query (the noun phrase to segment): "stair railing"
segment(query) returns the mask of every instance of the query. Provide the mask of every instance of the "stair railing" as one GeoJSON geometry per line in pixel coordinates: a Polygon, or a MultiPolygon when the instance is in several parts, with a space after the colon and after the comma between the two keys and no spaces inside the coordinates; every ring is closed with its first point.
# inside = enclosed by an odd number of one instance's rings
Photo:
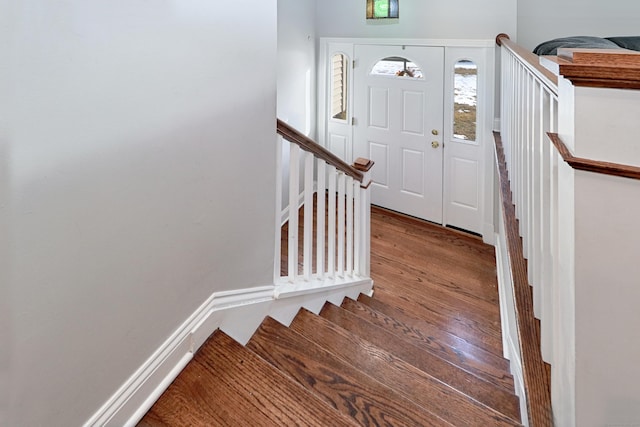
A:
{"type": "Polygon", "coordinates": [[[623,326],[638,324],[637,303],[640,298],[638,255],[640,251],[640,230],[637,226],[640,209],[640,155],[637,141],[640,125],[633,115],[640,105],[640,53],[621,49],[582,49],[558,48],[558,57],[538,57],[509,40],[507,35],[498,35],[497,42],[501,47],[501,130],[496,135],[496,156],[500,181],[501,204],[497,254],[505,344],[515,370],[514,379],[524,385],[516,390],[525,396],[523,422],[531,426],[609,424],[615,420],[640,419],[640,408],[633,398],[640,395],[640,369],[636,362],[640,357],[640,347],[623,326]],[[592,367],[601,365],[607,376],[594,377],[592,367]],[[621,357],[608,363],[612,347],[621,357]],[[540,320],[539,332],[533,316],[540,320]],[[551,375],[542,360],[550,364],[551,375]]]}
{"type": "Polygon", "coordinates": [[[283,178],[279,173],[278,200],[283,200],[283,192],[289,192],[285,196],[288,203],[277,227],[281,234],[277,241],[275,270],[277,284],[286,285],[312,282],[319,286],[370,279],[370,190],[372,161],[360,158],[351,166],[317,143],[281,120],[277,120],[278,146],[278,170],[283,170],[283,146],[288,153],[288,177],[283,178]]]}
{"type": "Polygon", "coordinates": [[[503,247],[506,253],[503,259],[498,255],[499,268],[512,286],[501,287],[501,308],[503,323],[503,337],[505,350],[515,369],[516,389],[526,407],[523,416],[526,425],[549,426],[553,423],[549,388],[551,379],[543,361],[552,362],[553,311],[553,291],[557,285],[558,217],[558,163],[563,161],[547,137],[547,132],[556,132],[558,119],[558,77],[539,64],[539,57],[509,40],[508,36],[501,34],[496,38],[501,50],[501,102],[500,133],[496,132],[496,152],[501,192],[499,247],[503,247]],[[540,339],[537,331],[536,318],[540,320],[540,339]],[[514,307],[505,307],[511,300],[514,307]]]}

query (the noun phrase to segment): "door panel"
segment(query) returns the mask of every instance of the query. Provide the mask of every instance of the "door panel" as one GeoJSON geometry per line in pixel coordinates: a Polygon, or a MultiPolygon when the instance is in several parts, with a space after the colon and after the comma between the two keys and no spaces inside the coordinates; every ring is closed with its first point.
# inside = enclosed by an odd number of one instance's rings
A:
{"type": "Polygon", "coordinates": [[[443,73],[444,47],[355,45],[356,67],[354,71],[354,157],[368,157],[376,163],[373,169],[372,203],[431,221],[442,223],[442,178],[443,154],[441,137],[443,124],[443,73]],[[397,62],[399,58],[406,58],[407,62],[419,66],[422,77],[395,76],[393,71],[386,75],[371,75],[371,69],[383,58],[390,58],[397,62]]]}
{"type": "Polygon", "coordinates": [[[479,179],[479,170],[477,161],[456,157],[450,159],[451,171],[451,193],[450,197],[451,203],[461,208],[477,210],[479,207],[479,197],[476,184],[479,179]]]}
{"type": "Polygon", "coordinates": [[[329,136],[329,150],[335,154],[342,159],[346,159],[348,156],[347,154],[349,149],[347,136],[343,134],[337,134],[331,133],[329,136]]]}
{"type": "Polygon", "coordinates": [[[419,136],[424,136],[424,93],[413,91],[403,91],[403,132],[412,133],[419,136]]]}

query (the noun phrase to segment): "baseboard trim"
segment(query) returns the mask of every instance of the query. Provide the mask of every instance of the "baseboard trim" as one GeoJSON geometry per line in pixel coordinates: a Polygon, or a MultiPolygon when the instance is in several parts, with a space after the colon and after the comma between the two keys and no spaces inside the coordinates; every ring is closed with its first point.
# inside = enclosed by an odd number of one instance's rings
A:
{"type": "Polygon", "coordinates": [[[512,338],[507,338],[510,356],[510,368],[514,381],[515,392],[518,397],[520,402],[521,422],[524,426],[529,426],[526,395],[525,391],[523,366],[519,354],[519,346],[510,339],[512,338]]]}
{"type": "Polygon", "coordinates": [[[226,310],[258,301],[273,299],[274,285],[224,292],[216,292],[191,315],[165,342],[85,424],[85,426],[113,426],[134,425],[139,421],[138,414],[144,414],[162,392],[167,387],[190,360],[195,352],[206,339],[219,326],[211,322],[205,322],[214,312],[226,310]]]}
{"type": "Polygon", "coordinates": [[[191,315],[112,396],[83,426],[89,427],[100,426],[135,426],[193,357],[195,353],[213,332],[220,329],[244,345],[266,316],[271,316],[280,322],[288,325],[299,310],[303,307],[317,313],[327,300],[338,304],[346,296],[354,298],[360,293],[371,292],[372,282],[369,278],[324,287],[312,286],[305,289],[291,285],[291,291],[281,285],[278,294],[274,285],[214,293],[191,315]]]}

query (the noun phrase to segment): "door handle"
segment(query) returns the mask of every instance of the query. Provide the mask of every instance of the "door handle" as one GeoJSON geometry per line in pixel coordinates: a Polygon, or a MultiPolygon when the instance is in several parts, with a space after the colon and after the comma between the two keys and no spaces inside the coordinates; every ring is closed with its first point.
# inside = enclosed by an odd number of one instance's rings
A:
{"type": "Polygon", "coordinates": [[[437,149],[440,145],[441,144],[437,141],[433,141],[431,144],[432,148],[437,149]]]}

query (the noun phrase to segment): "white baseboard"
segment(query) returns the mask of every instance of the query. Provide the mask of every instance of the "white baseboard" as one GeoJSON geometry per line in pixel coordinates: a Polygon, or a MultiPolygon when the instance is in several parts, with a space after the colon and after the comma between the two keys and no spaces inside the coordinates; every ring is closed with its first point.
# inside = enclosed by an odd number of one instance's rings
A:
{"type": "Polygon", "coordinates": [[[484,223],[483,226],[482,236],[483,238],[483,242],[489,245],[494,246],[496,245],[496,239],[495,241],[496,235],[494,225],[491,223],[484,223]]]}
{"type": "Polygon", "coordinates": [[[510,360],[510,368],[514,381],[515,390],[516,394],[519,398],[521,417],[521,422],[525,427],[529,427],[528,417],[526,396],[523,377],[524,376],[522,364],[517,344],[510,338],[508,338],[509,352],[511,357],[510,360]]]}
{"type": "Polygon", "coordinates": [[[521,421],[524,426],[528,426],[527,402],[524,384],[524,375],[519,343],[517,342],[519,335],[512,333],[512,329],[516,331],[517,325],[510,323],[510,318],[515,319],[515,312],[509,312],[514,310],[513,296],[509,289],[513,289],[513,283],[509,269],[508,262],[508,256],[506,253],[506,242],[503,236],[497,233],[494,235],[496,252],[496,262],[500,305],[501,327],[502,331],[503,353],[504,357],[510,361],[510,371],[513,376],[516,395],[518,396],[520,403],[521,421]]]}
{"type": "Polygon", "coordinates": [[[191,315],[84,425],[89,426],[135,426],[188,363],[199,348],[215,330],[220,329],[244,345],[267,315],[288,326],[299,310],[305,308],[317,314],[327,300],[337,304],[346,296],[356,298],[358,294],[370,292],[373,282],[369,279],[334,284],[328,287],[310,286],[306,290],[299,286],[295,289],[289,290],[284,286],[273,285],[223,292],[216,292],[191,315]]]}

